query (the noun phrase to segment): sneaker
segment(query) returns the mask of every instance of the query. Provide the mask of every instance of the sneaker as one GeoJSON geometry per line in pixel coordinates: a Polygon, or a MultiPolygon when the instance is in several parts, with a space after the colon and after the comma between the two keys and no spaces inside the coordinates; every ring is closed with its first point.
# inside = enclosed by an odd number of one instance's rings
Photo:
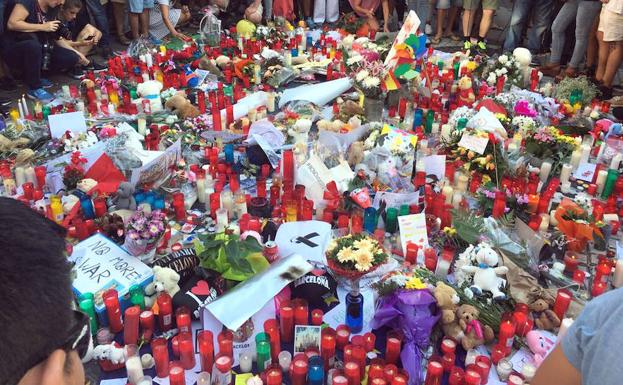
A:
{"type": "Polygon", "coordinates": [[[68,72],[68,75],[75,79],[79,80],[83,78],[85,75],[84,71],[82,67],[77,66],[68,72]]]}
{"type": "Polygon", "coordinates": [[[312,19],[313,18],[309,17],[305,20],[305,22],[309,29],[314,29],[316,28],[316,24],[315,23],[312,19]]]}
{"type": "Polygon", "coordinates": [[[49,80],[44,78],[42,78],[40,79],[41,87],[46,89],[49,88],[53,87],[54,84],[49,80]]]}
{"type": "Polygon", "coordinates": [[[468,39],[464,41],[463,46],[464,50],[469,50],[473,48],[473,45],[469,39],[468,39]]]}
{"type": "Polygon", "coordinates": [[[477,49],[482,52],[485,52],[487,49],[487,45],[485,41],[483,40],[479,40],[476,45],[477,49]]]}
{"type": "Polygon", "coordinates": [[[105,71],[109,68],[105,65],[100,63],[94,60],[91,60],[89,64],[84,68],[87,70],[96,73],[105,71]]]}
{"type": "Polygon", "coordinates": [[[433,29],[431,24],[427,23],[425,26],[425,33],[428,35],[433,34],[433,29]]]}
{"type": "Polygon", "coordinates": [[[52,95],[42,88],[27,91],[27,95],[30,99],[42,101],[47,103],[53,99],[52,95]]]}

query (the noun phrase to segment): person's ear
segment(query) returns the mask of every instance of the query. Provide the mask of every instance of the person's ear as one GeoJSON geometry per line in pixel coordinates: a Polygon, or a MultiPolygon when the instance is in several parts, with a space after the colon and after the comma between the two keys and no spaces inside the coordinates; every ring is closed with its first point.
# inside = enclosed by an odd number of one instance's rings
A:
{"type": "Polygon", "coordinates": [[[62,349],[57,349],[42,363],[41,380],[40,385],[55,385],[64,384],[66,375],[65,368],[65,364],[68,357],[67,352],[62,349]]]}

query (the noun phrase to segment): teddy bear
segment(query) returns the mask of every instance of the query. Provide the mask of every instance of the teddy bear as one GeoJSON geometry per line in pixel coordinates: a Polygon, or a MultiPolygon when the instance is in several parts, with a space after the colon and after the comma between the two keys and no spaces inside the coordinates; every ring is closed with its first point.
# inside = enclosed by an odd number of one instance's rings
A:
{"type": "Polygon", "coordinates": [[[329,131],[337,133],[339,133],[344,124],[342,121],[338,120],[330,121],[331,120],[326,120],[322,119],[324,120],[319,120],[316,124],[318,128],[319,131],[326,130],[324,131],[329,131]]]}
{"type": "Polygon", "coordinates": [[[213,60],[206,56],[202,56],[200,60],[199,59],[198,68],[209,72],[214,75],[218,78],[222,78],[223,77],[223,73],[222,72],[217,65],[215,60],[213,60]]]}
{"type": "Polygon", "coordinates": [[[180,276],[174,269],[158,266],[153,266],[153,281],[145,287],[145,303],[148,308],[152,307],[156,300],[158,295],[163,292],[168,293],[172,298],[180,289],[178,284],[180,280],[180,276]]]}
{"type": "Polygon", "coordinates": [[[231,62],[231,58],[228,58],[230,57],[223,55],[219,55],[215,60],[216,65],[220,68],[223,69],[224,69],[229,66],[231,62]]]}
{"type": "Polygon", "coordinates": [[[145,82],[137,84],[137,91],[138,95],[149,100],[152,113],[162,111],[163,108],[160,93],[164,85],[160,82],[155,80],[150,80],[145,82]]]}
{"type": "Polygon", "coordinates": [[[529,347],[533,354],[533,360],[536,367],[538,368],[544,360],[554,345],[554,341],[550,340],[551,339],[545,337],[542,333],[537,330],[530,330],[526,335],[526,341],[529,347]]]}
{"type": "Polygon", "coordinates": [[[561,323],[560,319],[553,310],[549,309],[553,304],[545,298],[541,297],[534,300],[529,304],[529,309],[533,312],[534,324],[538,329],[552,331],[559,327],[561,323]]]}
{"type": "Polygon", "coordinates": [[[531,71],[530,64],[532,61],[532,56],[531,51],[523,47],[519,47],[514,49],[513,54],[512,52],[514,58],[517,63],[523,79],[523,86],[530,84],[530,79],[531,71]]]}
{"type": "Polygon", "coordinates": [[[475,95],[472,86],[472,80],[469,76],[464,76],[458,81],[459,95],[459,106],[470,106],[474,103],[475,99],[475,95]]]}
{"type": "Polygon", "coordinates": [[[433,294],[436,300],[438,308],[441,310],[441,317],[440,322],[441,322],[444,335],[452,338],[460,342],[464,335],[463,331],[459,325],[459,321],[456,315],[456,311],[458,307],[459,298],[455,290],[444,282],[438,281],[434,290],[433,294]]]}
{"type": "Polygon", "coordinates": [[[293,143],[307,143],[308,139],[308,134],[311,128],[312,121],[308,119],[298,119],[292,127],[288,129],[287,134],[293,138],[293,143]]]}
{"type": "Polygon", "coordinates": [[[137,206],[134,196],[134,188],[132,184],[128,182],[121,182],[118,187],[116,196],[111,199],[110,212],[118,210],[128,210],[135,211],[137,206]]]}
{"type": "Polygon", "coordinates": [[[493,329],[487,325],[482,325],[478,318],[479,316],[479,312],[477,308],[471,305],[463,304],[457,309],[456,314],[460,327],[464,334],[461,340],[461,344],[466,351],[489,342],[493,341],[494,337],[493,329]]]}
{"type": "Polygon", "coordinates": [[[113,364],[121,364],[125,362],[125,358],[124,349],[117,346],[114,342],[110,344],[99,345],[94,348],[93,353],[93,358],[97,360],[109,360],[113,364]]]}
{"type": "Polygon", "coordinates": [[[354,141],[350,146],[348,152],[348,164],[352,167],[358,164],[363,162],[364,158],[364,143],[361,141],[354,141]]]}
{"type": "Polygon", "coordinates": [[[484,243],[480,245],[476,254],[476,260],[478,266],[469,265],[461,267],[462,271],[468,274],[473,274],[473,285],[469,288],[477,295],[481,295],[483,291],[488,291],[492,293],[494,300],[504,300],[507,296],[499,289],[505,284],[505,280],[499,277],[499,275],[504,275],[508,272],[508,268],[504,266],[497,267],[499,260],[498,254],[489,246],[484,243]]]}
{"type": "Polygon", "coordinates": [[[187,98],[185,92],[179,91],[168,99],[165,104],[165,107],[170,110],[174,113],[181,119],[192,118],[196,117],[200,115],[200,110],[191,103],[187,98]]]}

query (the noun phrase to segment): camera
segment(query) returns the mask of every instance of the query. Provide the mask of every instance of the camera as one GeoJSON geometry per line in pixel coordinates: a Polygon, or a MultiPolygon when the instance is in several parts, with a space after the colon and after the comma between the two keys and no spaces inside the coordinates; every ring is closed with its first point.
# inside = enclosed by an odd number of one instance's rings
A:
{"type": "Polygon", "coordinates": [[[42,45],[42,70],[47,72],[50,68],[52,52],[53,51],[54,43],[49,40],[46,40],[42,45]]]}

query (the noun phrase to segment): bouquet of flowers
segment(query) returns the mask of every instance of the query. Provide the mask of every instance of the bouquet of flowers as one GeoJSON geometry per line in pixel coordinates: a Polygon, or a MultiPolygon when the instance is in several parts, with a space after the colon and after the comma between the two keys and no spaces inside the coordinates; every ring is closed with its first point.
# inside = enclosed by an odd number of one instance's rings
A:
{"type": "Polygon", "coordinates": [[[387,255],[380,244],[374,239],[362,233],[354,235],[350,234],[336,239],[331,242],[327,250],[326,255],[329,267],[339,275],[347,278],[356,279],[376,269],[387,260],[387,255]]]}
{"type": "Polygon", "coordinates": [[[575,150],[577,145],[573,137],[562,134],[558,128],[551,126],[528,130],[525,141],[525,151],[537,158],[542,159],[553,159],[554,163],[552,168],[555,173],[558,169],[562,161],[571,156],[571,153],[575,150]]]}
{"type": "Polygon", "coordinates": [[[435,299],[428,287],[420,278],[409,270],[391,272],[379,282],[375,284],[375,288],[379,291],[380,297],[377,303],[375,315],[372,324],[372,328],[376,329],[386,326],[401,331],[404,336],[404,342],[401,357],[404,368],[409,374],[409,384],[414,385],[422,384],[423,378],[422,361],[425,353],[429,346],[432,331],[440,316],[435,299]]]}
{"type": "Polygon", "coordinates": [[[367,24],[364,18],[359,18],[354,12],[350,12],[342,15],[337,24],[338,28],[349,34],[356,34],[364,36],[368,33],[368,28],[364,28],[368,25],[367,24]]]}
{"type": "Polygon", "coordinates": [[[483,77],[490,86],[495,86],[501,77],[505,77],[507,82],[510,84],[521,86],[523,80],[523,76],[520,70],[518,63],[512,54],[502,54],[496,59],[488,63],[483,72],[483,77]]]}
{"type": "Polygon", "coordinates": [[[514,191],[508,188],[503,188],[499,189],[491,183],[480,186],[476,193],[476,198],[478,199],[479,205],[483,212],[489,213],[492,212],[496,195],[500,191],[504,193],[506,206],[505,213],[514,213],[523,208],[528,202],[528,196],[524,192],[514,191]]]}
{"type": "Polygon", "coordinates": [[[71,163],[65,166],[64,171],[63,178],[63,182],[65,186],[68,190],[72,190],[76,188],[79,181],[83,179],[85,174],[84,165],[87,161],[81,154],[78,150],[71,155],[71,163]]]}
{"type": "Polygon", "coordinates": [[[558,228],[563,235],[567,238],[567,249],[573,251],[584,251],[588,242],[594,240],[594,235],[603,238],[603,234],[599,228],[598,223],[586,210],[576,203],[566,198],[565,198],[558,207],[555,213],[555,218],[558,223],[558,228]]]}
{"type": "Polygon", "coordinates": [[[140,207],[130,218],[126,226],[126,236],[124,245],[128,252],[134,256],[138,256],[146,254],[154,249],[164,233],[166,229],[166,215],[162,212],[157,210],[147,214],[140,207]]]}
{"type": "Polygon", "coordinates": [[[472,135],[478,136],[484,138],[488,136],[489,140],[482,155],[476,152],[463,147],[459,145],[460,141],[465,130],[460,132],[454,131],[445,145],[447,153],[448,160],[459,164],[466,172],[480,174],[482,178],[482,183],[487,183],[491,181],[497,182],[497,176],[502,174],[507,167],[500,143],[496,139],[492,133],[475,129],[466,129],[472,135]]]}

